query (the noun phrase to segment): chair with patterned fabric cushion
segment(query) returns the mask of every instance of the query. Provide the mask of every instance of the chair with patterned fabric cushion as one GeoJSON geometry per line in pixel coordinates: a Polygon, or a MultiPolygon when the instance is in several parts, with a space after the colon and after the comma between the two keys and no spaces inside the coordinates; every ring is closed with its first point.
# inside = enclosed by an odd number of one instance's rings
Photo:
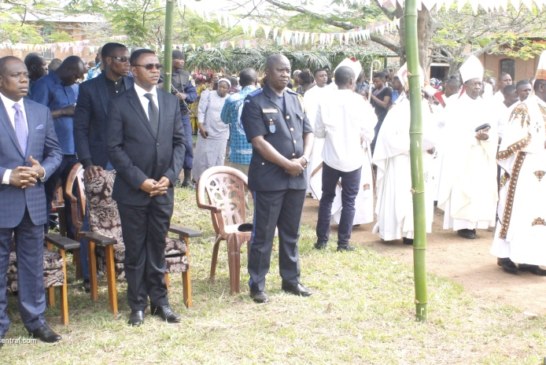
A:
{"type": "Polygon", "coordinates": [[[200,208],[210,210],[212,222],[216,235],[212,258],[210,274],[210,280],[214,280],[215,276],[220,241],[226,240],[227,244],[230,285],[230,293],[234,294],[240,292],[240,252],[242,244],[250,242],[251,234],[249,229],[242,231],[241,225],[250,226],[247,222],[251,218],[247,216],[250,211],[249,206],[252,201],[248,188],[246,175],[237,169],[226,166],[216,166],[208,169],[202,174],[198,182],[197,191],[197,203],[200,208]]]}
{"type": "MultiPolygon", "coordinates": [[[[44,283],[48,296],[48,304],[51,308],[55,306],[55,294],[54,289],[59,287],[61,304],[61,322],[65,325],[69,324],[68,305],[66,258],[66,252],[70,250],[77,250],[80,243],[69,238],[55,234],[49,234],[45,236],[46,249],[44,249],[43,263],[44,269],[44,283]],[[58,250],[53,250],[54,246],[58,250]]],[[[17,257],[14,246],[10,252],[7,276],[7,291],[15,294],[18,290],[17,277],[17,257]]]]}
{"type": "MultiPolygon", "coordinates": [[[[102,170],[95,178],[83,181],[83,167],[77,163],[68,179],[75,185],[84,186],[87,203],[87,207],[80,207],[73,212],[78,215],[81,210],[85,216],[85,208],[89,209],[88,214],[90,232],[81,232],[81,237],[89,239],[89,261],[91,296],[94,301],[98,300],[98,294],[97,271],[105,272],[108,286],[110,310],[116,315],[118,311],[116,281],[125,278],[124,268],[125,248],[123,241],[120,218],[116,203],[112,197],[112,191],[115,178],[115,171],[102,170]]],[[[191,290],[191,284],[189,266],[189,238],[200,236],[200,232],[185,228],[171,227],[170,233],[176,235],[175,237],[167,237],[165,254],[166,258],[166,282],[169,283],[168,273],[182,273],[184,297],[184,304],[188,307],[192,305],[191,290]]],[[[68,195],[72,203],[80,201],[77,196],[68,195]]],[[[83,191],[83,189],[73,189],[72,191],[83,191]]]]}

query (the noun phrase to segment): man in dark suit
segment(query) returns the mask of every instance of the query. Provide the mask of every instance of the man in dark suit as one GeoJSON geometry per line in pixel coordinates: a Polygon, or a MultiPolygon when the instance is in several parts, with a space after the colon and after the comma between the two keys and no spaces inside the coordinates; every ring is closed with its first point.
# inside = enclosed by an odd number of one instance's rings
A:
{"type": "MultiPolygon", "coordinates": [[[[107,130],[108,118],[107,114],[108,102],[123,92],[133,87],[133,79],[129,75],[129,53],[127,47],[119,43],[107,43],[101,49],[101,57],[104,67],[103,72],[96,77],[85,82],[80,85],[78,98],[74,116],[74,136],[78,159],[85,169],[85,181],[96,177],[99,172],[103,170],[111,171],[113,169],[108,157],[107,138],[107,130]]],[[[89,280],[87,246],[84,240],[80,252],[80,256],[85,290],[89,291],[89,280]]],[[[85,220],[83,230],[87,225],[87,220],[85,220]]]]}
{"type": "Polygon", "coordinates": [[[131,69],[135,82],[134,87],[111,101],[108,113],[109,117],[107,130],[109,158],[117,173],[113,191],[113,198],[117,201],[126,249],[124,266],[128,285],[128,300],[131,311],[128,324],[135,326],[142,324],[144,319],[144,311],[150,297],[151,313],[170,323],[180,322],[180,316],[172,311],[168,301],[167,290],[164,279],[165,267],[165,240],[173,211],[174,199],[174,184],[183,165],[185,150],[184,133],[178,100],[176,97],[156,87],[160,77],[161,64],[153,51],[145,49],[139,49],[132,53],[130,59],[131,69]]]}
{"type": "Polygon", "coordinates": [[[133,79],[129,75],[130,68],[129,59],[129,53],[127,47],[119,43],[107,43],[102,47],[101,58],[104,63],[104,70],[100,75],[81,84],[74,116],[74,134],[78,159],[85,169],[85,173],[88,178],[95,176],[97,172],[103,169],[111,170],[112,166],[109,162],[107,146],[108,103],[112,99],[123,92],[133,87],[133,79]]]}
{"type": "Polygon", "coordinates": [[[0,340],[4,337],[9,327],[10,322],[7,315],[6,280],[11,245],[15,242],[17,261],[18,299],[22,321],[31,335],[45,342],[57,342],[62,338],[52,330],[45,321],[44,314],[46,308],[43,272],[44,226],[47,220],[46,201],[43,182],[52,175],[60,164],[62,156],[53,125],[53,120],[48,108],[23,97],[28,94],[29,82],[27,68],[21,60],[12,56],[0,58],[0,174],[1,181],[0,194],[0,271],[0,340]]]}

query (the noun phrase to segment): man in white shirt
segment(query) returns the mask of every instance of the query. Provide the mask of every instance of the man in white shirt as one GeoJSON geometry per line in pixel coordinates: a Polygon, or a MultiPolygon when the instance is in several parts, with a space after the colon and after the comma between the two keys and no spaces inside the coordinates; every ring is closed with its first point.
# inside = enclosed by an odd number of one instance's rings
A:
{"type": "Polygon", "coordinates": [[[364,150],[362,146],[367,142],[372,142],[374,135],[374,129],[377,119],[371,106],[359,95],[354,92],[356,77],[354,71],[349,67],[343,66],[337,68],[335,72],[335,80],[338,90],[333,90],[327,99],[318,106],[315,134],[318,138],[324,138],[322,180],[322,196],[320,200],[318,220],[316,229],[317,241],[314,248],[325,249],[329,238],[332,203],[335,197],[336,185],[341,177],[342,195],[342,211],[338,231],[338,251],[351,251],[355,248],[349,244],[355,212],[355,199],[359,189],[364,150]]]}
{"type": "Polygon", "coordinates": [[[502,72],[498,80],[496,91],[494,95],[497,101],[502,102],[504,101],[505,97],[504,98],[504,93],[503,91],[505,87],[513,84],[513,82],[512,78],[510,74],[506,72],[502,72]]]}

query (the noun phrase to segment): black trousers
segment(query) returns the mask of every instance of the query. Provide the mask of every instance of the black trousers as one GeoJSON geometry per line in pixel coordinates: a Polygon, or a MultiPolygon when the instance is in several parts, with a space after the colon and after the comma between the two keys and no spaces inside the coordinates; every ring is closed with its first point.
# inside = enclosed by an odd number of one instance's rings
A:
{"type": "Polygon", "coordinates": [[[298,248],[299,230],[306,190],[283,190],[268,192],[253,192],[254,202],[254,219],[253,230],[248,259],[248,269],[250,277],[249,284],[251,292],[265,291],[265,276],[269,272],[272,247],[276,227],[278,229],[279,243],[279,269],[283,282],[294,284],[299,282],[300,273],[298,248]]]}
{"type": "Polygon", "coordinates": [[[128,286],[127,294],[129,306],[133,310],[144,310],[148,303],[148,296],[153,305],[163,306],[168,304],[167,290],[164,275],[166,270],[165,257],[165,240],[173,210],[173,205],[157,204],[153,198],[151,203],[146,206],[132,206],[118,203],[119,210],[125,247],[125,257],[124,268],[128,286]]]}
{"type": "Polygon", "coordinates": [[[183,169],[187,170],[191,170],[193,167],[193,145],[192,130],[189,113],[185,113],[187,114],[182,114],[182,122],[184,130],[185,137],[184,142],[184,146],[186,147],[184,161],[183,165],[183,169]]]}

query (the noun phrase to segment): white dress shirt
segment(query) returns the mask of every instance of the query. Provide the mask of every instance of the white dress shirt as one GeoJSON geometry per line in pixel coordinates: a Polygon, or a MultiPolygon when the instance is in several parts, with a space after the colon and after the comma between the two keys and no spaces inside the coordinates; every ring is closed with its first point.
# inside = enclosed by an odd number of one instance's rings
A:
{"type": "MultiPolygon", "coordinates": [[[[14,122],[15,112],[14,105],[19,104],[24,117],[25,122],[27,122],[27,118],[26,113],[24,106],[23,99],[16,102],[8,98],[1,93],[0,94],[0,98],[5,108],[12,127],[13,127],[15,131],[15,120],[14,122]]],[[[2,178],[2,184],[9,185],[12,169],[6,169],[4,174],[2,178]]],[[[27,127],[28,130],[28,124],[27,127]]]]}
{"type": "Polygon", "coordinates": [[[144,96],[144,95],[149,93],[153,95],[153,99],[159,111],[159,106],[157,92],[157,88],[155,87],[150,91],[148,91],[144,89],[135,83],[134,88],[145,113],[149,120],[148,109],[149,100],[144,96]]]}
{"type": "Polygon", "coordinates": [[[333,90],[323,101],[319,103],[316,121],[315,136],[319,138],[325,138],[325,142],[322,155],[324,162],[329,166],[337,170],[344,172],[354,171],[362,166],[365,146],[373,140],[374,134],[374,128],[377,122],[377,117],[371,105],[358,94],[351,90],[345,89],[343,90],[333,90]]]}

